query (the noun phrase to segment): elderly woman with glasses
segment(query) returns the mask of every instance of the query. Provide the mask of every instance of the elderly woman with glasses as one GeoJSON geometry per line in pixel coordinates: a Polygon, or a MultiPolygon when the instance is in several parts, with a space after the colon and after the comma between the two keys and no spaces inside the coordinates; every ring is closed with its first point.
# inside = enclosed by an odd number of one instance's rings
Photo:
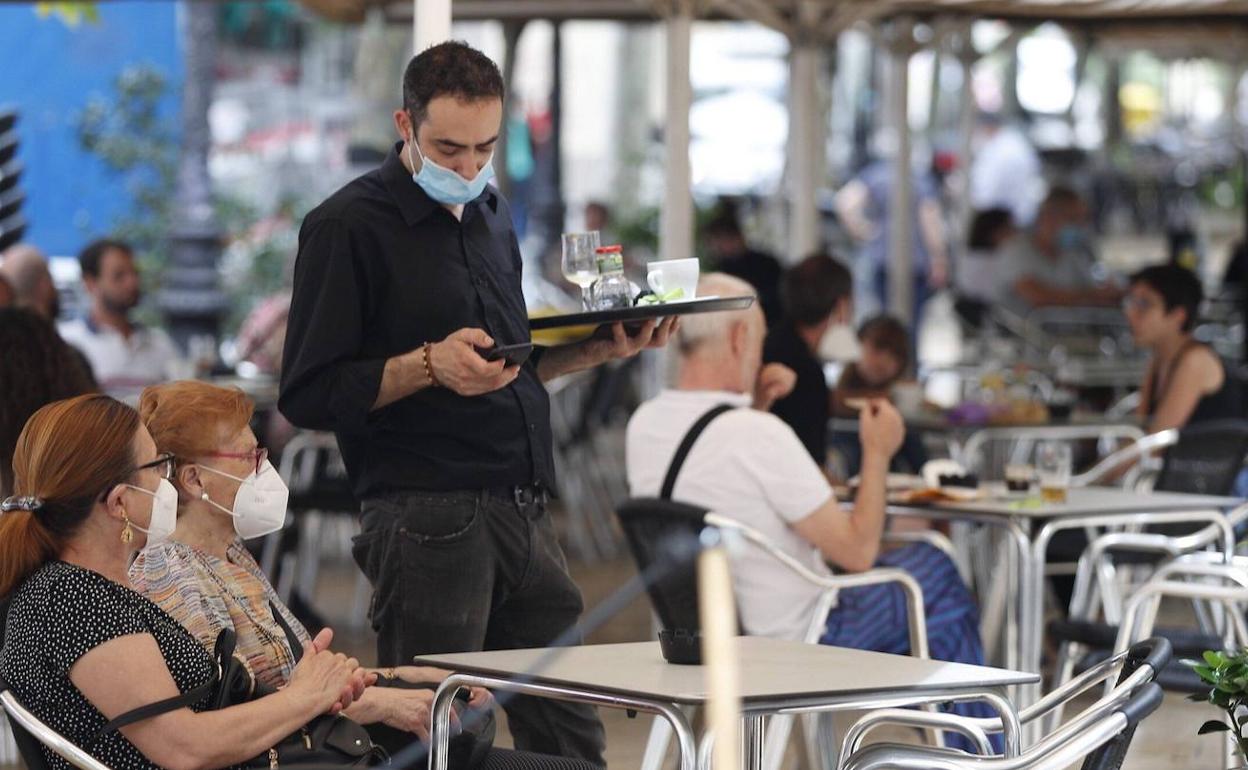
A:
{"type": "MultiPolygon", "coordinates": [[[[178,497],[176,530],[168,541],[143,550],[130,568],[131,579],[137,588],[192,632],[208,648],[223,628],[232,628],[238,636],[237,650],[259,682],[280,688],[288,683],[309,634],[282,602],[242,541],[280,530],[286,514],[287,489],[249,426],[254,406],[242,392],[191,380],[148,387],[141,395],[139,413],[159,449],[174,456],[173,482],[178,497]]],[[[394,729],[410,737],[428,738],[433,690],[401,687],[369,687],[345,713],[368,727],[378,742],[391,743],[394,729]],[[393,730],[374,728],[379,722],[393,730]]],[[[375,671],[379,677],[394,684],[442,681],[447,672],[425,667],[403,666],[375,671]]],[[[490,704],[489,692],[475,687],[469,705],[482,708],[490,704]]]]}
{"type": "MultiPolygon", "coordinates": [[[[176,511],[171,458],[161,455],[133,408],[104,395],[87,395],[46,405],[32,415],[18,439],[13,462],[16,494],[0,502],[0,593],[8,602],[0,675],[23,704],[52,728],[109,767],[128,770],[198,770],[234,766],[265,752],[318,715],[349,705],[373,679],[357,662],[308,642],[283,691],[216,711],[203,701],[109,730],[108,723],[124,714],[205,687],[216,675],[216,661],[200,642],[159,607],[132,589],[126,569],[136,549],[158,542],[173,530],[176,511]]],[[[71,767],[61,756],[44,748],[44,759],[53,770],[71,767]]]]}

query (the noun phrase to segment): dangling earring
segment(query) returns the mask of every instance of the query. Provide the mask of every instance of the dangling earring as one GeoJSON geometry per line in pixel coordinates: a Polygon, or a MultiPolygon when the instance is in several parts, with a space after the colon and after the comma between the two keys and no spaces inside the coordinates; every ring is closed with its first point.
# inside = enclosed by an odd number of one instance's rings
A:
{"type": "Polygon", "coordinates": [[[120,537],[122,543],[129,544],[134,538],[132,527],[127,515],[123,513],[124,526],[120,537]]]}

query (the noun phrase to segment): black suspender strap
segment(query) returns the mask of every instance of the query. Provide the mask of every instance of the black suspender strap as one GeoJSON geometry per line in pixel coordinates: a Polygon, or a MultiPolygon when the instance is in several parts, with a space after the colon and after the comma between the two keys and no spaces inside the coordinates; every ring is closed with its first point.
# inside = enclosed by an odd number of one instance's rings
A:
{"type": "Polygon", "coordinates": [[[714,419],[722,414],[735,408],[729,404],[721,404],[714,407],[700,417],[691,427],[682,440],[676,451],[670,464],[660,492],[660,498],[670,500],[680,471],[690,451],[701,434],[714,419]]]}

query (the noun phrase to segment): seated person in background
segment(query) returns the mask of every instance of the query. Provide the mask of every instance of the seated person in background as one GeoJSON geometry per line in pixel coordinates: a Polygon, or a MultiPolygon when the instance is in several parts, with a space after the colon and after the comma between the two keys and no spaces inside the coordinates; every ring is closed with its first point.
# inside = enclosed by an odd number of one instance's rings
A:
{"type": "Polygon", "coordinates": [[[17,244],[6,250],[0,257],[0,274],[10,285],[14,293],[14,304],[18,307],[29,309],[51,322],[56,322],[60,310],[59,297],[44,254],[35,246],[28,244],[17,244]]]}
{"type": "MultiPolygon", "coordinates": [[[[791,556],[823,574],[831,574],[825,560],[846,571],[863,571],[878,565],[905,568],[922,586],[932,657],[967,663],[983,663],[976,604],[953,564],[942,551],[922,542],[881,553],[887,463],[901,442],[905,431],[897,411],[884,400],[873,401],[862,413],[860,427],[864,453],[862,479],[852,510],[842,509],[820,467],[810,457],[792,430],[780,419],[750,405],[768,401],[757,393],[765,324],[761,311],[754,305],[746,310],[684,317],[677,335],[680,364],[677,389],[665,391],[636,410],[627,428],[626,463],[631,495],[656,496],[678,445],[694,422],[720,403],[736,407],[713,420],[689,452],[674,489],[674,500],[704,507],[758,529],[791,556]]],[[[734,588],[745,633],[791,639],[803,639],[821,591],[760,550],[746,547],[732,553],[734,588]]],[[[895,584],[842,590],[827,620],[821,643],[896,653],[909,651],[904,595],[895,584]]],[[[721,274],[708,274],[699,281],[698,295],[735,296],[749,291],[740,280],[721,274]]],[[[954,709],[962,714],[989,715],[984,704],[961,704],[954,709]]]]}
{"type": "Polygon", "coordinates": [[[19,434],[29,418],[37,409],[51,402],[92,391],[96,388],[84,366],[74,352],[57,334],[51,322],[28,310],[9,308],[0,310],[0,372],[0,500],[13,492],[12,461],[19,434]]]}
{"type": "Polygon", "coordinates": [[[1033,226],[1026,234],[1013,239],[1003,250],[996,274],[993,304],[1020,304],[1022,311],[1045,306],[1084,306],[1113,304],[1121,298],[1122,292],[1115,287],[1098,285],[1092,273],[1092,245],[1089,241],[1087,206],[1077,193],[1066,187],[1054,187],[1042,203],[1033,226]]]}
{"type": "MultiPolygon", "coordinates": [[[[293,634],[303,646],[312,637],[282,602],[242,540],[261,537],[281,528],[286,516],[287,488],[249,428],[254,406],[242,392],[197,381],[179,381],[145,389],[140,399],[139,412],[159,451],[173,456],[173,482],[178,494],[178,522],[171,538],[141,551],[128,572],[135,588],[167,612],[209,650],[221,631],[229,627],[237,633],[237,650],[259,682],[280,689],[291,681],[300,649],[289,639],[293,634]]],[[[344,712],[362,725],[381,723],[427,740],[433,690],[371,687],[344,712]]],[[[412,682],[440,682],[447,672],[412,665],[374,671],[384,679],[400,678],[412,682]]],[[[486,706],[491,702],[487,690],[473,688],[473,705],[486,706]]],[[[399,750],[414,738],[410,735],[392,748],[399,750]]]]}
{"type": "MultiPolygon", "coordinates": [[[[86,395],[48,405],[33,414],[20,436],[14,458],[15,496],[4,501],[0,518],[0,595],[10,599],[0,664],[0,675],[23,704],[45,723],[109,767],[129,770],[231,767],[264,752],[316,716],[348,707],[374,679],[352,659],[324,650],[329,630],[307,645],[286,689],[244,704],[208,711],[203,703],[171,711],[101,734],[111,718],[201,687],[215,676],[216,660],[200,642],[159,607],[130,588],[127,569],[136,549],[173,531],[177,495],[168,483],[172,462],[159,454],[133,408],[104,395],[86,395]]],[[[69,769],[70,763],[45,747],[44,758],[54,770],[69,769]]]]}
{"type": "Polygon", "coordinates": [[[769,330],[763,348],[763,362],[783,364],[796,374],[796,382],[790,394],[775,401],[771,411],[790,427],[819,467],[826,466],[830,407],[830,393],[818,353],[821,341],[832,326],[847,323],[851,312],[852,276],[844,265],[827,254],[814,254],[786,270],[781,283],[783,318],[769,330]]]}
{"type": "Polygon", "coordinates": [[[955,277],[958,297],[954,308],[973,327],[981,327],[987,311],[994,298],[996,287],[996,272],[1003,247],[1018,233],[1010,211],[1004,208],[992,208],[975,213],[970,224],[966,251],[959,258],[955,277]]]}
{"type": "MultiPolygon", "coordinates": [[[[859,412],[846,402],[852,399],[889,399],[892,391],[906,372],[910,361],[909,334],[900,321],[888,315],[878,315],[864,322],[857,333],[860,346],[860,358],[846,365],[833,392],[833,415],[843,418],[856,418],[859,412]]],[[[908,433],[891,465],[894,470],[917,474],[928,459],[920,437],[908,433]]],[[[862,447],[854,435],[837,434],[833,443],[845,459],[847,473],[851,476],[858,474],[861,463],[862,447]]]]}
{"type": "Polygon", "coordinates": [[[61,328],[62,336],[86,355],[102,389],[111,394],[131,393],[145,386],[165,380],[170,367],[180,356],[168,334],[161,330],[143,326],[131,320],[130,314],[140,301],[140,278],[131,247],[119,241],[98,240],[85,247],[79,256],[84,285],[92,300],[87,317],[66,323],[61,328]]]}
{"type": "Polygon", "coordinates": [[[1199,279],[1190,271],[1172,263],[1145,268],[1131,277],[1123,306],[1136,343],[1152,353],[1141,388],[1138,415],[1146,421],[1148,432],[1155,432],[1213,420],[1244,417],[1245,409],[1239,381],[1210,347],[1193,339],[1192,333],[1203,298],[1203,290],[1199,279]]]}

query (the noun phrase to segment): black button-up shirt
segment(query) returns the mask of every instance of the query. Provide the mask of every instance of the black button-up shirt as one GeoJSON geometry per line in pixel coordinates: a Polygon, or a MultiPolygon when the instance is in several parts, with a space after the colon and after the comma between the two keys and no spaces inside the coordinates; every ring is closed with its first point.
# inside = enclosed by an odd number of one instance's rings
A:
{"type": "Polygon", "coordinates": [[[379,169],[355,179],[311,212],[302,223],[282,370],[279,408],[296,426],[335,432],[357,498],[404,490],[467,490],[535,483],[554,487],[548,395],[536,372],[536,354],[510,386],[486,395],[464,398],[445,388],[427,388],[373,412],[386,360],[467,327],[483,328],[500,345],[531,340],[521,282],[521,258],[506,202],[492,187],[464,206],[461,221],[414,183],[395,148],[379,169]]]}

